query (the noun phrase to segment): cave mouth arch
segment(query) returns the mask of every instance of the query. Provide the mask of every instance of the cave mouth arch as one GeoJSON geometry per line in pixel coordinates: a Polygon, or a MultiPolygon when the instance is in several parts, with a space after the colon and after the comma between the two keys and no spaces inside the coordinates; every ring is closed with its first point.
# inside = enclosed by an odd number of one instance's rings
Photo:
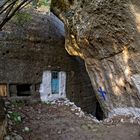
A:
{"type": "MultiPolygon", "coordinates": [[[[79,57],[70,55],[71,59],[74,59],[77,63],[76,67],[75,68],[77,72],[74,76],[76,78],[74,86],[75,86],[76,90],[73,90],[73,88],[70,95],[69,91],[68,89],[67,98],[71,100],[70,101],[74,102],[77,106],[81,108],[85,113],[90,114],[95,117],[100,121],[101,120],[105,119],[105,115],[99,102],[96,96],[95,91],[91,83],[91,81],[87,71],[86,68],[84,60],[83,60],[79,57]]],[[[70,86],[72,86],[71,84],[70,86]]]]}
{"type": "Polygon", "coordinates": [[[95,117],[99,120],[103,120],[105,118],[104,113],[102,110],[102,109],[98,101],[96,103],[96,108],[95,117]]]}
{"type": "MultiPolygon", "coordinates": [[[[85,113],[90,114],[97,118],[99,120],[103,120],[105,117],[105,115],[99,102],[95,94],[95,92],[93,86],[92,86],[90,78],[86,69],[85,62],[78,56],[74,56],[70,54],[69,53],[65,47],[64,48],[66,52],[72,60],[73,61],[77,64],[74,67],[74,71],[75,75],[71,74],[74,81],[72,84],[70,80],[69,82],[69,77],[67,77],[68,79],[67,84],[70,86],[67,86],[66,96],[69,100],[73,102],[85,112],[85,113]]],[[[56,22],[61,24],[54,24],[63,36],[65,41],[66,37],[67,31],[66,32],[65,26],[62,20],[56,15],[56,14],[50,13],[54,15],[56,20],[58,21],[56,22]]],[[[64,44],[65,46],[65,42],[64,40],[64,44]]],[[[70,78],[71,80],[71,77],[70,78]]]]}

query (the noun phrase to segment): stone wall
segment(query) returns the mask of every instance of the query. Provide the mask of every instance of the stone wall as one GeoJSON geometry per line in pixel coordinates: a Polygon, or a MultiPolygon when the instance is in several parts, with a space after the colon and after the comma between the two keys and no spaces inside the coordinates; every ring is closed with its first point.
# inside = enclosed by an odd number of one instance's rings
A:
{"type": "Polygon", "coordinates": [[[65,71],[67,76],[67,86],[66,90],[67,96],[70,100],[75,102],[77,105],[82,107],[82,109],[90,113],[93,112],[95,115],[96,105],[97,101],[88,76],[84,63],[81,59],[74,57],[70,56],[66,51],[64,47],[64,28],[62,23],[52,14],[48,15],[44,15],[40,13],[35,13],[30,11],[31,17],[31,21],[27,22],[22,25],[20,25],[13,19],[5,28],[0,34],[0,82],[2,84],[7,84],[8,86],[12,85],[23,84],[31,84],[33,89],[32,96],[38,96],[37,94],[40,86],[41,80],[42,82],[43,71],[50,70],[65,71]]]}
{"type": "Polygon", "coordinates": [[[6,118],[4,108],[4,102],[0,97],[0,140],[2,140],[4,136],[6,133],[6,118]]]}

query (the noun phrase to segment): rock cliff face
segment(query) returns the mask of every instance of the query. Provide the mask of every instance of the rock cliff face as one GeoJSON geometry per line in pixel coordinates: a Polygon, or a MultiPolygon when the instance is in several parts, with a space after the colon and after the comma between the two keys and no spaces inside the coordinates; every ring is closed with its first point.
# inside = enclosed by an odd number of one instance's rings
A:
{"type": "Polygon", "coordinates": [[[66,34],[66,40],[65,47],[69,54],[81,57],[85,62],[86,67],[89,75],[97,97],[106,115],[113,110],[117,108],[134,107],[140,107],[140,38],[140,0],[75,0],[52,0],[52,11],[58,16],[62,19],[65,24],[66,34]]]}

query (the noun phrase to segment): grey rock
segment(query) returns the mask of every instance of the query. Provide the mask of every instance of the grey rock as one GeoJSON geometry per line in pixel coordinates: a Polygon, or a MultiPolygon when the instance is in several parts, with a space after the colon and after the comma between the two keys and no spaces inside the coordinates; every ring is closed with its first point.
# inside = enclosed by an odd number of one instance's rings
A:
{"type": "Polygon", "coordinates": [[[23,140],[23,139],[20,135],[16,135],[15,137],[14,135],[14,140],[23,140]]]}
{"type": "Polygon", "coordinates": [[[4,137],[4,140],[11,140],[11,136],[9,135],[8,135],[4,137]]]}

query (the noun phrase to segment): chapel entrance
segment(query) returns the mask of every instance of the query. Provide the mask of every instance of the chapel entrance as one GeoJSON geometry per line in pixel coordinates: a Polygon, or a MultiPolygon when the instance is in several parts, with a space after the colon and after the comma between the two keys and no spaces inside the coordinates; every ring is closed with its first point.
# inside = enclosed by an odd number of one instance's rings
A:
{"type": "Polygon", "coordinates": [[[41,99],[43,102],[52,101],[59,98],[65,98],[66,96],[66,73],[63,71],[44,71],[43,74],[42,81],[39,92],[40,92],[41,99]]]}

